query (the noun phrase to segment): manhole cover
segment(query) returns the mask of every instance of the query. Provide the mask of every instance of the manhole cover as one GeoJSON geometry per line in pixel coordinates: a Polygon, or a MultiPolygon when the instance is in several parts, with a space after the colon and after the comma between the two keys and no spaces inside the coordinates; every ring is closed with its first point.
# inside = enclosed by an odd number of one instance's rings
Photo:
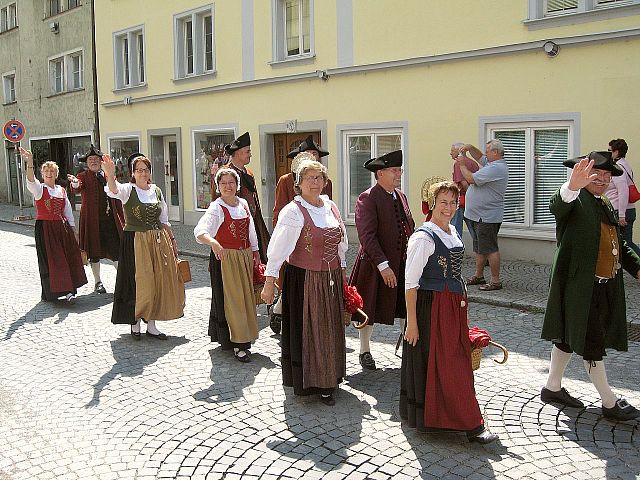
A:
{"type": "Polygon", "coordinates": [[[640,325],[634,324],[630,324],[628,327],[628,340],[640,342],[640,325]]]}

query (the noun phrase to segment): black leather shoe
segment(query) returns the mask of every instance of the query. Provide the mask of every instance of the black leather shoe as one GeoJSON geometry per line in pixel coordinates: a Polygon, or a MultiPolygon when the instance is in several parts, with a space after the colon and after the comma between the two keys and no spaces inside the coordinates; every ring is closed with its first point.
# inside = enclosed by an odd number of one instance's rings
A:
{"type": "Polygon", "coordinates": [[[136,332],[133,330],[133,326],[131,326],[131,334],[134,340],[138,341],[141,340],[141,334],[140,332],[136,332]]]}
{"type": "Polygon", "coordinates": [[[476,442],[482,444],[488,444],[497,440],[498,436],[492,433],[485,429],[479,434],[469,438],[469,442],[476,442]]]}
{"type": "Polygon", "coordinates": [[[153,334],[148,331],[146,331],[146,335],[153,338],[160,340],[167,340],[167,335],[163,333],[155,334],[153,334]]]}
{"type": "Polygon", "coordinates": [[[94,292],[100,294],[105,294],[106,292],[106,290],[102,282],[97,282],[95,286],[95,288],[94,292]]]}
{"type": "Polygon", "coordinates": [[[281,316],[277,314],[272,313],[270,316],[270,327],[272,331],[276,334],[280,334],[281,330],[281,316]]]}
{"type": "Polygon", "coordinates": [[[565,388],[562,388],[558,391],[553,391],[543,387],[541,391],[540,398],[543,403],[557,403],[562,404],[569,407],[578,408],[584,408],[584,404],[579,400],[573,397],[569,394],[565,388]]]}
{"type": "Polygon", "coordinates": [[[234,355],[237,360],[243,363],[247,363],[251,361],[250,354],[248,350],[239,350],[236,352],[234,352],[234,355]],[[245,355],[240,355],[241,351],[245,355]]]}
{"type": "Polygon", "coordinates": [[[611,420],[618,421],[622,421],[631,420],[640,417],[640,411],[628,403],[625,399],[622,398],[617,400],[613,407],[609,408],[602,407],[602,412],[604,417],[611,420]]]}
{"type": "Polygon", "coordinates": [[[361,365],[364,369],[372,370],[376,370],[376,365],[374,360],[370,352],[366,352],[359,355],[359,361],[361,365]]]}
{"type": "Polygon", "coordinates": [[[336,403],[334,398],[332,394],[327,396],[323,395],[320,395],[320,398],[321,402],[328,406],[332,406],[336,403]]]}

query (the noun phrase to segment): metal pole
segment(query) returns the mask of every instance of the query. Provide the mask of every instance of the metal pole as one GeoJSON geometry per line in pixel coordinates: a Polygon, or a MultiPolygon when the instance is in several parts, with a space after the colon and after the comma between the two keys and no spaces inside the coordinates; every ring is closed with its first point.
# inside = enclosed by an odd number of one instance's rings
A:
{"type": "Polygon", "coordinates": [[[21,158],[18,148],[18,143],[14,143],[16,162],[18,181],[18,191],[20,210],[20,216],[23,217],[23,186],[24,188],[23,179],[23,172],[21,158]]]}

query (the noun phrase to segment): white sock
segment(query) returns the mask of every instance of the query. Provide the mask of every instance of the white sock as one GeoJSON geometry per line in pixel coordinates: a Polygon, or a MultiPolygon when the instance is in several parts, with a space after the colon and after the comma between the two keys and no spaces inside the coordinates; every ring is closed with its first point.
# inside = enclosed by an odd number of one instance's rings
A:
{"type": "Polygon", "coordinates": [[[373,329],[373,325],[368,325],[359,330],[360,348],[360,355],[366,352],[370,352],[370,340],[372,335],[373,329]]]}
{"type": "Polygon", "coordinates": [[[585,368],[592,382],[596,388],[601,398],[603,407],[608,408],[613,407],[618,398],[616,396],[612,391],[608,383],[606,372],[603,361],[586,361],[585,359],[584,364],[585,368]]]}
{"type": "Polygon", "coordinates": [[[91,269],[94,277],[95,283],[101,282],[100,271],[100,263],[99,261],[94,263],[90,263],[91,269]]]}
{"type": "Polygon", "coordinates": [[[551,352],[551,362],[547,382],[545,387],[549,390],[556,392],[560,390],[562,386],[562,379],[566,368],[571,358],[572,353],[568,353],[561,350],[556,346],[554,345],[551,352]]]}
{"type": "Polygon", "coordinates": [[[131,330],[136,333],[140,333],[140,328],[141,320],[139,319],[136,324],[132,325],[131,330]]]}
{"type": "Polygon", "coordinates": [[[147,325],[147,332],[148,332],[153,335],[159,335],[161,332],[157,329],[155,324],[155,320],[148,320],[147,325]]]}
{"type": "Polygon", "coordinates": [[[113,261],[114,268],[117,270],[118,268],[118,261],[113,261]]]}

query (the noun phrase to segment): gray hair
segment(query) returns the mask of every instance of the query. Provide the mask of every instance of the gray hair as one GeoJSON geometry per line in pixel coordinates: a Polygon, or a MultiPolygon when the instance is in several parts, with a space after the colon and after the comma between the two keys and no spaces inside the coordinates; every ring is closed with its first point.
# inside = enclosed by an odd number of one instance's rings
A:
{"type": "Polygon", "coordinates": [[[328,174],[326,166],[319,162],[315,160],[305,159],[300,162],[295,177],[294,186],[294,190],[297,195],[301,193],[300,185],[303,176],[307,170],[313,170],[318,171],[323,175],[325,186],[328,179],[328,174]]]}
{"type": "Polygon", "coordinates": [[[226,175],[230,175],[234,176],[237,184],[237,188],[236,192],[240,190],[240,178],[238,173],[234,169],[227,167],[222,167],[217,171],[215,175],[214,180],[216,187],[216,192],[220,195],[219,182],[222,176],[226,175]]]}
{"type": "Polygon", "coordinates": [[[504,156],[504,146],[501,140],[495,139],[493,139],[489,141],[488,140],[487,145],[488,145],[490,150],[496,152],[502,156],[504,156]]]}
{"type": "Polygon", "coordinates": [[[456,142],[452,144],[451,147],[459,150],[459,149],[465,145],[465,143],[461,142],[456,142]]]}

